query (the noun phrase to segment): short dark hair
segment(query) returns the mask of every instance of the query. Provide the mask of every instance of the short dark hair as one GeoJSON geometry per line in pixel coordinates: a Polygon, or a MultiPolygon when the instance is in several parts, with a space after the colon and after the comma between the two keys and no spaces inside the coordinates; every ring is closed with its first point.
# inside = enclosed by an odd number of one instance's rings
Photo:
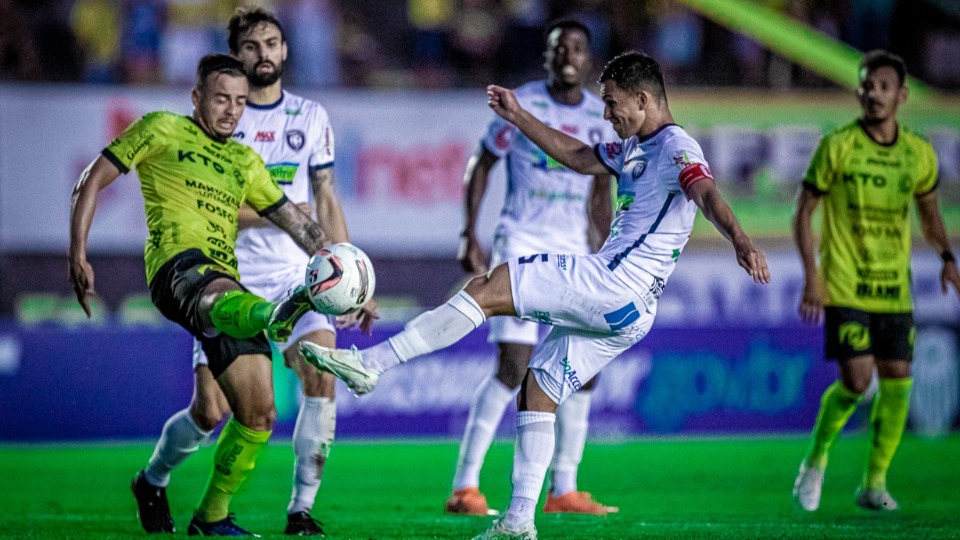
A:
{"type": "Polygon", "coordinates": [[[906,75],[906,66],[904,60],[899,56],[884,50],[877,49],[866,53],[860,63],[858,74],[858,78],[861,82],[867,74],[881,67],[890,67],[896,71],[901,87],[905,83],[906,75]]]}
{"type": "Polygon", "coordinates": [[[243,35],[259,24],[265,22],[276,26],[280,32],[281,38],[285,40],[283,28],[278,19],[270,12],[260,7],[239,7],[231,18],[228,23],[228,43],[229,49],[232,54],[236,54],[239,49],[239,41],[242,35],[243,35]]]}
{"type": "Polygon", "coordinates": [[[216,73],[222,73],[237,77],[246,77],[243,65],[239,60],[231,56],[223,54],[208,54],[198,62],[196,86],[199,90],[203,88],[209,75],[216,73]]]}
{"type": "Polygon", "coordinates": [[[544,34],[544,41],[548,43],[550,35],[557,29],[566,30],[578,30],[584,33],[587,39],[587,43],[589,44],[591,40],[591,33],[587,26],[579,20],[572,18],[565,18],[552,21],[546,27],[544,34]]]}
{"type": "Polygon", "coordinates": [[[602,84],[606,81],[611,80],[615,82],[620,89],[633,94],[638,94],[642,91],[648,91],[657,98],[666,101],[666,95],[664,79],[660,66],[654,59],[647,54],[635,51],[628,51],[617,56],[607,63],[601,74],[598,82],[602,84]]]}

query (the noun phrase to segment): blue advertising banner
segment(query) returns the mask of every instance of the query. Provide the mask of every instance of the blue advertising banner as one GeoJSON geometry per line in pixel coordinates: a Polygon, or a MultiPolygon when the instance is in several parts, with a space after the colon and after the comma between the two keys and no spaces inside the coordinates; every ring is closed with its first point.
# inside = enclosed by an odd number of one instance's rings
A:
{"type": "MultiPolygon", "coordinates": [[[[836,366],[821,359],[821,329],[799,326],[689,329],[655,327],[648,337],[605,368],[593,397],[590,434],[601,437],[620,437],[640,435],[804,432],[812,427],[822,391],[836,376],[836,366]]],[[[169,415],[187,406],[192,392],[191,338],[174,326],[117,330],[22,327],[5,323],[0,330],[0,441],[155,438],[169,415]]],[[[494,347],[486,342],[485,326],[455,345],[385,373],[375,393],[355,399],[341,383],[338,387],[338,437],[461,436],[471,398],[479,382],[495,370],[494,347]]],[[[279,416],[276,435],[290,435],[297,414],[298,379],[277,360],[275,381],[279,416]]],[[[341,345],[366,346],[398,332],[399,326],[382,326],[370,337],[351,332],[341,335],[341,345]]],[[[513,414],[508,411],[501,426],[501,435],[512,434],[513,414]]]]}

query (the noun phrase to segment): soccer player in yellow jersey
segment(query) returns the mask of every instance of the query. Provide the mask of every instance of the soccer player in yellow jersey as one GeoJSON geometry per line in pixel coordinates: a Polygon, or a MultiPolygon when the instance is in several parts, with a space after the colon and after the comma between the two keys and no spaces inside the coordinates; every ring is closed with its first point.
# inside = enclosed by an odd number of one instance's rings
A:
{"type": "Polygon", "coordinates": [[[825,320],[825,357],[838,362],[840,378],[824,392],[811,442],[792,491],[796,502],[806,511],[817,510],[829,451],[869,384],[875,367],[879,376],[879,390],[871,407],[871,444],[864,478],[854,497],[858,506],[873,510],[896,510],[897,504],[886,488],[886,474],[905,427],[912,383],[910,366],[914,337],[910,283],[911,231],[909,217],[910,200],[915,201],[924,237],[944,260],[940,286],[946,295],[949,284],[960,295],[960,276],[937,205],[937,159],[930,144],[898,124],[897,111],[907,101],[906,70],[902,58],[884,51],[867,52],[860,65],[857,94],[862,110],[860,118],[831,132],[822,139],[806,174],[792,230],[804,267],[804,287],[798,311],[805,322],[816,323],[823,312],[825,320]],[[822,199],[824,206],[818,269],[811,226],[812,214],[822,199]]]}
{"type": "MultiPolygon", "coordinates": [[[[194,114],[190,117],[164,112],[149,113],[128,128],[84,171],[74,188],[70,232],[69,272],[78,300],[89,316],[89,297],[94,294],[94,273],[86,258],[88,233],[95,213],[98,193],[122,174],[136,167],[144,199],[149,235],[145,248],[147,279],[153,301],[163,315],[190,331],[199,341],[209,360],[209,367],[234,414],[219,436],[213,471],[188,531],[190,535],[249,535],[235,524],[228,510],[229,500],[254,466],[257,455],[268,439],[276,416],[268,338],[283,341],[310,304],[303,286],[274,305],[241,287],[234,253],[239,209],[244,202],[289,234],[301,248],[311,254],[327,242],[322,228],[286,198],[253,149],[230,139],[246,104],[249,89],[243,63],[227,55],[208,55],[199,61],[196,85],[192,92],[194,114]]],[[[150,532],[174,532],[172,520],[156,525],[150,532]]]]}

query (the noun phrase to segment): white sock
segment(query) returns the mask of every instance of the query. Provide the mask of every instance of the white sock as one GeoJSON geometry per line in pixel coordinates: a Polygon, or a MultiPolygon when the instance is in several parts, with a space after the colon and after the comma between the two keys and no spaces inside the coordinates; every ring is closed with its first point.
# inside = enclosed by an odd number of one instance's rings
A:
{"type": "Polygon", "coordinates": [[[556,415],[552,413],[528,411],[522,411],[517,414],[517,439],[512,476],[513,490],[510,506],[504,518],[506,524],[511,527],[516,527],[533,519],[535,511],[536,502],[539,498],[547,468],[554,451],[555,437],[554,425],[556,415]]]}
{"type": "Polygon", "coordinates": [[[151,484],[158,487],[166,487],[170,480],[170,472],[184,461],[198,449],[201,443],[209,437],[212,431],[203,431],[195,422],[188,408],[173,414],[165,424],[152,456],[144,472],[146,480],[151,484]]]}
{"type": "Polygon", "coordinates": [[[577,489],[577,471],[582,458],[588,430],[588,422],[591,400],[591,392],[578,391],[572,394],[558,407],[556,419],[556,448],[551,466],[551,491],[554,496],[559,496],[577,489]]]}
{"type": "Polygon", "coordinates": [[[292,440],[295,457],[294,480],[293,489],[287,513],[291,514],[303,511],[310,511],[314,503],[320,484],[325,462],[330,452],[334,440],[336,417],[336,402],[333,398],[304,396],[296,422],[292,440]]]}
{"type": "MultiPolygon", "coordinates": [[[[397,361],[385,366],[385,370],[399,363],[449,346],[458,341],[474,330],[486,320],[483,311],[473,298],[462,290],[444,304],[431,311],[421,314],[406,324],[404,330],[388,340],[396,355],[397,361]]],[[[364,361],[366,365],[366,355],[364,361]]]]}
{"type": "Polygon", "coordinates": [[[505,410],[516,394],[518,389],[512,389],[503,384],[496,376],[491,375],[480,384],[471,402],[470,411],[460,450],[453,486],[454,489],[479,486],[479,476],[485,455],[490,446],[505,410]]]}

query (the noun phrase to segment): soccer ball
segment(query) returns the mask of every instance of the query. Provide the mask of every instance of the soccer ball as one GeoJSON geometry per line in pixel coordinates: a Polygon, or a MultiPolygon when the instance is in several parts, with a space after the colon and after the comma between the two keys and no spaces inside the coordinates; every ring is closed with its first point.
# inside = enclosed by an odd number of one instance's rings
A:
{"type": "Polygon", "coordinates": [[[327,246],[316,253],[309,260],[306,268],[305,283],[308,289],[310,300],[316,310],[323,313],[334,315],[343,315],[361,309],[373,295],[376,281],[373,266],[367,255],[354,245],[347,243],[340,243],[327,246]]]}

